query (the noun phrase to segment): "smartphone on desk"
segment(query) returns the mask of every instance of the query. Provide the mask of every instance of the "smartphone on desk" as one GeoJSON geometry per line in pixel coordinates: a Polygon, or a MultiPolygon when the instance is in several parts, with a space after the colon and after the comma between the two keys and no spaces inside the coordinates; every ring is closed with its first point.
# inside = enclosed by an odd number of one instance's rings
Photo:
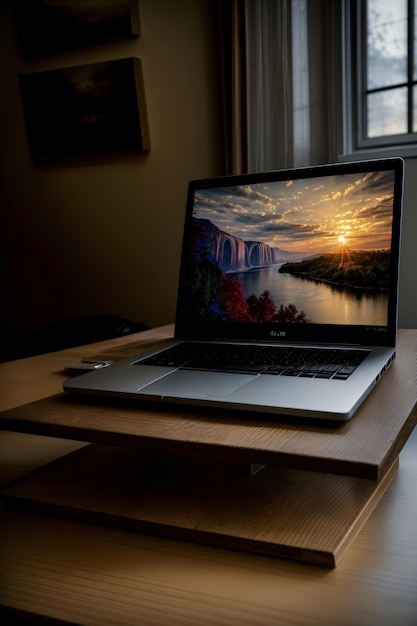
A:
{"type": "Polygon", "coordinates": [[[114,361],[104,361],[87,359],[83,359],[76,363],[66,366],[64,370],[67,375],[74,376],[93,371],[106,367],[110,366],[114,361]]]}

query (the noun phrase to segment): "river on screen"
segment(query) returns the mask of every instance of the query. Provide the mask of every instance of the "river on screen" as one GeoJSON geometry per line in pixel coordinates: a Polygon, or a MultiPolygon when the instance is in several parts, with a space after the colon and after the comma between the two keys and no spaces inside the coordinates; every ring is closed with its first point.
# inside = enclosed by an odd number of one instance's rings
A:
{"type": "Polygon", "coordinates": [[[281,304],[287,306],[291,303],[295,305],[299,313],[303,310],[310,322],[324,324],[365,325],[386,325],[387,319],[388,297],[386,293],[368,292],[364,290],[344,288],[297,277],[287,273],[278,273],[279,266],[272,266],[242,272],[228,273],[228,277],[241,279],[246,298],[252,295],[258,296],[266,290],[268,290],[278,310],[281,304]]]}

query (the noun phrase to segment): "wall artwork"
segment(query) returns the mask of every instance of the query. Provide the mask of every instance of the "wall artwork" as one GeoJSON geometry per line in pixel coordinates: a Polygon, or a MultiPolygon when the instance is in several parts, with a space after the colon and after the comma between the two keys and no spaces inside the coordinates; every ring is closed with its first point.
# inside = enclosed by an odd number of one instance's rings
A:
{"type": "Polygon", "coordinates": [[[141,60],[133,57],[36,73],[24,74],[19,76],[21,94],[30,152],[33,159],[40,161],[80,156],[109,154],[117,152],[145,151],[150,149],[150,145],[141,60]]]}
{"type": "Polygon", "coordinates": [[[140,36],[140,25],[138,0],[84,0],[77,2],[73,0],[16,0],[14,5],[18,29],[23,49],[27,56],[31,57],[55,53],[61,51],[106,43],[114,41],[136,37],[140,36]]]}

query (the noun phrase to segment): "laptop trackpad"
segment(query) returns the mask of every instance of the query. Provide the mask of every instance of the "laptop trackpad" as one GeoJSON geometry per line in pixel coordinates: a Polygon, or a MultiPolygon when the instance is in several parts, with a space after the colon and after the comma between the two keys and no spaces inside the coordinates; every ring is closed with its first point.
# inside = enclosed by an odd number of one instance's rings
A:
{"type": "Polygon", "coordinates": [[[254,380],[257,376],[248,374],[240,374],[220,372],[187,370],[176,370],[170,374],[154,382],[149,384],[138,390],[143,393],[160,396],[182,397],[187,398],[200,397],[226,397],[244,385],[254,380]]]}

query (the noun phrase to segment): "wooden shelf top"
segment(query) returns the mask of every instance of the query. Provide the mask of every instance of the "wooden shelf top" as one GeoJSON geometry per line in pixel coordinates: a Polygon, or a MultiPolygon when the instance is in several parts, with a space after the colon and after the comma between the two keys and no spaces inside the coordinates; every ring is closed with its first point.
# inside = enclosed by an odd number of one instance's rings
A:
{"type": "MultiPolygon", "coordinates": [[[[30,433],[109,445],[134,447],[148,451],[172,453],[204,458],[264,464],[374,479],[381,479],[398,456],[417,422],[417,330],[401,330],[398,335],[397,358],[352,419],[340,424],[326,424],[312,420],[301,422],[282,418],[220,410],[162,406],[136,402],[105,399],[80,399],[62,393],[11,409],[0,412],[0,427],[4,430],[30,433]]],[[[113,343],[111,349],[100,353],[100,357],[121,358],[149,349],[151,344],[168,338],[172,329],[166,326],[163,332],[159,329],[137,335],[138,341],[113,343]]]]}

